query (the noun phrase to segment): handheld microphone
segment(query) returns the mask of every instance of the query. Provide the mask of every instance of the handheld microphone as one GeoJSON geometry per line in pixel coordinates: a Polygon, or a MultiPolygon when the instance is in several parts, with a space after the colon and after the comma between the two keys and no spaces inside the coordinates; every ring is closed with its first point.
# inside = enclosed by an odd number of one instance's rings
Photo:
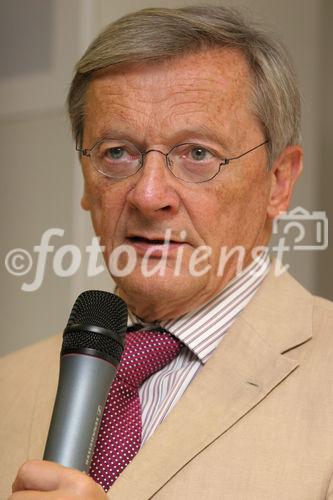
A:
{"type": "Polygon", "coordinates": [[[80,294],[74,305],[64,332],[63,339],[58,387],[50,427],[43,458],[66,466],[75,468],[88,473],[109,389],[116,375],[116,371],[124,348],[124,340],[127,324],[127,306],[120,298],[108,292],[91,290],[80,294]]]}

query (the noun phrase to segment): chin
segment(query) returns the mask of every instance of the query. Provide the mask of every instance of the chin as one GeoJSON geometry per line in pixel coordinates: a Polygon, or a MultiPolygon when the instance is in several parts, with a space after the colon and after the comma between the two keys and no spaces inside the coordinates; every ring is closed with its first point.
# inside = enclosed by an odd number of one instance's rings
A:
{"type": "Polygon", "coordinates": [[[130,276],[122,277],[113,277],[119,290],[119,294],[136,314],[144,320],[149,316],[149,320],[168,319],[176,314],[182,314],[186,308],[186,304],[192,303],[192,298],[198,295],[205,286],[199,279],[184,275],[175,276],[166,274],[165,276],[154,275],[149,277],[145,277],[140,273],[136,274],[134,271],[130,276]],[[151,315],[155,316],[152,319],[151,315]]]}
{"type": "Polygon", "coordinates": [[[131,276],[121,277],[113,277],[118,287],[128,295],[134,293],[138,294],[139,293],[145,296],[154,296],[155,294],[162,295],[166,298],[175,294],[175,289],[184,288],[184,277],[182,276],[174,277],[176,276],[161,276],[157,275],[149,276],[137,275],[133,272],[131,276]]]}

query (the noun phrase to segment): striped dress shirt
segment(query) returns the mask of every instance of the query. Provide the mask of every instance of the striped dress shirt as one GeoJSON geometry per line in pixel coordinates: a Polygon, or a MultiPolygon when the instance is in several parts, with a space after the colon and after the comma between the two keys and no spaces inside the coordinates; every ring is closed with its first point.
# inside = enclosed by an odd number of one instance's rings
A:
{"type": "Polygon", "coordinates": [[[220,293],[202,307],[175,320],[163,321],[159,324],[153,323],[144,323],[131,313],[129,315],[129,326],[139,323],[141,329],[153,329],[161,327],[166,329],[184,344],[178,356],[168,365],[145,381],[139,391],[142,413],[142,447],[181,397],[191,382],[210,357],[239,314],[243,310],[253,297],[267,274],[270,267],[270,261],[267,255],[253,261],[250,265],[237,275],[233,279],[220,293]]]}

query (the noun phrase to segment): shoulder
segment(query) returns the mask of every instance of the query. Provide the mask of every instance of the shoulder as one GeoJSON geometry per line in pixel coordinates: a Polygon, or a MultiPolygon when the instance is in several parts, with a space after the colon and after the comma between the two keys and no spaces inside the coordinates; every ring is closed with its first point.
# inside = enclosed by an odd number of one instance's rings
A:
{"type": "Polygon", "coordinates": [[[333,313],[333,302],[324,298],[316,296],[314,296],[314,307],[317,313],[320,313],[324,315],[328,315],[328,316],[332,317],[333,313]]]}
{"type": "Polygon", "coordinates": [[[10,353],[0,358],[0,365],[9,363],[13,360],[31,359],[41,353],[46,353],[52,351],[57,348],[60,348],[62,339],[61,334],[57,334],[49,337],[33,344],[10,353]]]}
{"type": "Polygon", "coordinates": [[[62,337],[59,335],[55,335],[44,340],[9,354],[0,359],[0,388],[2,393],[15,385],[15,381],[22,381],[23,385],[27,382],[26,377],[32,382],[33,378],[41,376],[42,372],[50,370],[54,365],[57,366],[59,357],[62,337]]]}
{"type": "Polygon", "coordinates": [[[314,334],[325,336],[327,340],[333,342],[333,302],[320,297],[314,296],[313,299],[313,328],[314,334]]]}
{"type": "Polygon", "coordinates": [[[0,360],[0,418],[1,424],[0,435],[3,452],[0,456],[0,470],[2,471],[0,491],[0,498],[6,498],[9,493],[11,484],[18,468],[24,461],[30,458],[41,458],[44,446],[56,391],[59,367],[59,358],[62,335],[57,335],[7,355],[0,360]]]}

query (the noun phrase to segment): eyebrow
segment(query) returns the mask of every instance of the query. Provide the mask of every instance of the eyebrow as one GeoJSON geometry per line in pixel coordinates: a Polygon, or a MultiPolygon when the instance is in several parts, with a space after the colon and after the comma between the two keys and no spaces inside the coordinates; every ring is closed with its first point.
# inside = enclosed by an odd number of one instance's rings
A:
{"type": "MultiPolygon", "coordinates": [[[[178,131],[174,135],[174,140],[167,139],[166,141],[170,146],[187,142],[197,142],[201,140],[208,141],[223,149],[223,152],[227,153],[231,151],[230,146],[223,137],[214,130],[204,124],[197,124],[178,131]]],[[[145,147],[142,141],[138,140],[130,131],[120,131],[120,129],[105,128],[101,130],[95,142],[97,142],[106,138],[111,138],[127,140],[140,147],[145,147]]]]}
{"type": "Polygon", "coordinates": [[[179,137],[184,136],[183,137],[187,136],[191,137],[192,136],[196,138],[205,140],[214,142],[217,145],[223,148],[223,150],[227,152],[230,147],[230,143],[228,143],[224,137],[215,130],[209,127],[204,124],[196,124],[195,126],[189,127],[184,130],[180,132],[179,137]]]}

